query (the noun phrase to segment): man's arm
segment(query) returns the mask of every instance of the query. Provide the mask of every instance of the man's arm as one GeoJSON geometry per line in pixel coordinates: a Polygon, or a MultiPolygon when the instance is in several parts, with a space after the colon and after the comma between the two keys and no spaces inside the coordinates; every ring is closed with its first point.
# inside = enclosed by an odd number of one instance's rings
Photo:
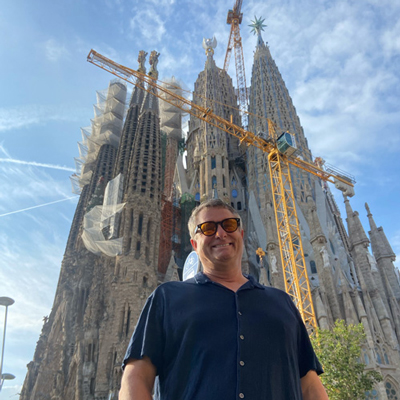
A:
{"type": "Polygon", "coordinates": [[[304,400],[328,400],[328,397],[320,379],[315,371],[310,370],[305,376],[301,378],[301,387],[304,400]]]}
{"type": "Polygon", "coordinates": [[[119,400],[152,400],[152,391],[156,374],[156,368],[152,363],[149,357],[144,356],[143,359],[128,361],[125,367],[121,382],[121,389],[119,393],[119,400]]]}

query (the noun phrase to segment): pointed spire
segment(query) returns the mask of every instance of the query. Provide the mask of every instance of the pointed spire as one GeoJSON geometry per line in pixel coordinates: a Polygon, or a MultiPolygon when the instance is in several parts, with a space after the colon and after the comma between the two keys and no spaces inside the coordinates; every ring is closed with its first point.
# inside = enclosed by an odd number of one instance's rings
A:
{"type": "Polygon", "coordinates": [[[369,240],[366,234],[359,218],[359,214],[357,211],[353,211],[349,201],[346,195],[342,195],[344,196],[344,201],[346,209],[348,230],[351,246],[351,250],[357,245],[363,243],[369,243],[369,240]]]}
{"type": "Polygon", "coordinates": [[[374,220],[371,212],[369,207],[367,203],[365,203],[365,207],[367,212],[367,216],[369,221],[370,229],[369,234],[371,242],[371,246],[375,257],[378,260],[383,256],[395,257],[395,253],[394,253],[388,240],[384,232],[382,227],[378,228],[374,220]]]}

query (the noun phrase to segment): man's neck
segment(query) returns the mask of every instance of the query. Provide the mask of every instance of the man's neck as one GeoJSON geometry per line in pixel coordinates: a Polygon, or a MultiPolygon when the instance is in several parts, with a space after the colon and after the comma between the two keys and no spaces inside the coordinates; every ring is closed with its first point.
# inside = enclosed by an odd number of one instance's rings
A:
{"type": "Polygon", "coordinates": [[[219,270],[203,266],[203,271],[206,276],[211,280],[220,284],[226,287],[235,292],[244,284],[249,280],[243,276],[241,269],[237,268],[232,270],[219,270]]]}

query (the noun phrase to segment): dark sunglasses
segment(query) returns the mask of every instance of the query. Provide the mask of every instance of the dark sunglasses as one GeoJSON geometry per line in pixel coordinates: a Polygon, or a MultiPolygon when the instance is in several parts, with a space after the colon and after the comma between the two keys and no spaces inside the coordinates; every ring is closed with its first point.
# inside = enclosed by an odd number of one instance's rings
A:
{"type": "Polygon", "coordinates": [[[196,226],[195,235],[200,231],[206,236],[211,236],[216,234],[219,224],[227,233],[232,233],[236,231],[240,225],[240,218],[228,218],[218,222],[210,221],[204,222],[196,226]]]}

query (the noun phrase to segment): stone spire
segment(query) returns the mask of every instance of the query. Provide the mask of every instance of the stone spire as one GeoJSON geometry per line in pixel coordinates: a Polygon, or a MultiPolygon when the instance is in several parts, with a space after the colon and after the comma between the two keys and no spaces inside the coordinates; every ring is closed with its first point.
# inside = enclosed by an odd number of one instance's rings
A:
{"type": "Polygon", "coordinates": [[[377,227],[369,208],[368,204],[366,202],[365,207],[366,209],[370,227],[369,236],[370,237],[372,250],[380,271],[384,273],[387,277],[387,281],[390,286],[390,291],[384,279],[383,285],[387,294],[391,291],[399,302],[400,300],[400,286],[398,282],[394,268],[393,261],[395,261],[395,255],[387,239],[382,227],[377,227]]]}
{"type": "MultiPolygon", "coordinates": [[[[133,142],[135,137],[139,115],[145,92],[144,91],[144,84],[141,80],[134,88],[132,94],[124,125],[121,136],[120,145],[118,149],[117,158],[114,169],[114,177],[121,173],[126,181],[127,172],[129,167],[129,162],[131,155],[133,142]]],[[[146,73],[145,61],[147,53],[143,50],[140,50],[138,59],[139,65],[138,71],[142,73],[146,73]]]]}

